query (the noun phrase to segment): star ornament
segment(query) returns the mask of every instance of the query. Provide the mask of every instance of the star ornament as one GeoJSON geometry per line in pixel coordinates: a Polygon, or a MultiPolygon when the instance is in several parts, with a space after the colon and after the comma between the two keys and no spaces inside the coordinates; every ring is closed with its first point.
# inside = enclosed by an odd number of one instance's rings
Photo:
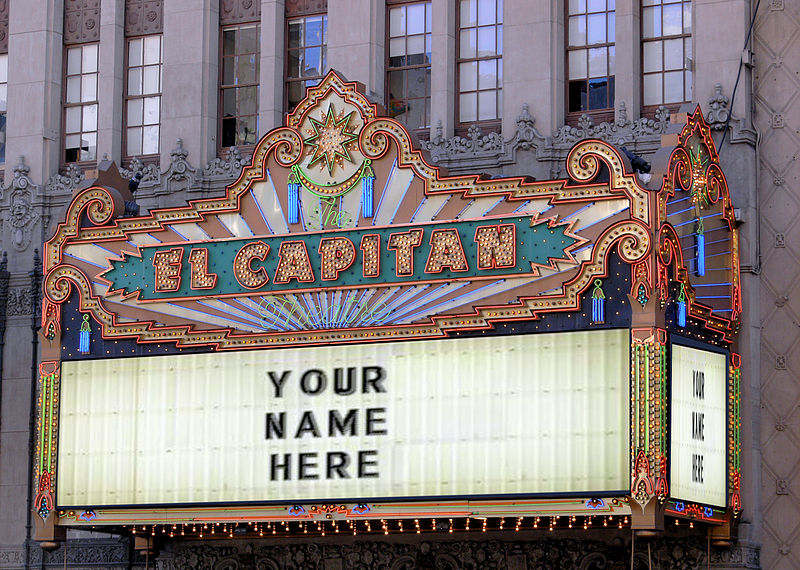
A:
{"type": "Polygon", "coordinates": [[[348,131],[350,121],[355,113],[355,110],[341,119],[337,120],[334,112],[333,105],[329,105],[327,113],[323,123],[310,117],[310,121],[315,133],[304,141],[313,151],[309,167],[321,161],[326,164],[330,175],[332,175],[336,160],[340,158],[353,162],[346,146],[357,140],[357,134],[348,131]]]}

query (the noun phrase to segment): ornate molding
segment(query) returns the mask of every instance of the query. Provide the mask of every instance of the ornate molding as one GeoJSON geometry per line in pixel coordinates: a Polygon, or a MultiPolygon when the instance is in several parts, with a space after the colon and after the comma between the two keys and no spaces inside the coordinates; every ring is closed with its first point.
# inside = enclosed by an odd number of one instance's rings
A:
{"type": "Polygon", "coordinates": [[[63,40],[65,45],[99,41],[100,23],[100,0],[65,0],[64,5],[64,17],[63,40]]]}
{"type": "Polygon", "coordinates": [[[708,99],[709,110],[706,116],[706,121],[712,130],[719,131],[724,130],[726,124],[731,116],[728,108],[729,102],[729,98],[722,93],[722,85],[718,82],[715,86],[714,94],[708,99]]]}
{"type": "Polygon", "coordinates": [[[125,0],[125,36],[131,36],[162,33],[163,29],[163,5],[162,0],[125,0]]]}
{"type": "Polygon", "coordinates": [[[626,107],[624,102],[620,102],[615,121],[595,124],[592,118],[586,114],[581,115],[576,126],[565,125],[554,132],[552,138],[552,144],[557,147],[564,146],[570,146],[581,140],[588,138],[597,138],[617,144],[629,143],[639,138],[654,135],[659,135],[667,131],[669,124],[669,111],[664,105],[657,108],[654,120],[643,117],[634,121],[628,120],[626,107]]]}
{"type": "Polygon", "coordinates": [[[261,8],[261,0],[220,0],[220,7],[219,17],[221,25],[228,25],[249,22],[255,22],[260,20],[261,8]]]}
{"type": "Polygon", "coordinates": [[[80,187],[85,178],[81,168],[72,163],[68,165],[64,174],[56,174],[47,181],[45,185],[47,195],[67,194],[68,195],[80,187]]]}
{"type": "Polygon", "coordinates": [[[9,20],[9,0],[0,0],[0,53],[4,54],[8,53],[8,42],[9,20]]]}
{"type": "Polygon", "coordinates": [[[160,193],[171,194],[183,190],[188,190],[195,186],[196,178],[196,170],[188,161],[188,151],[183,146],[183,141],[179,138],[176,142],[176,146],[170,153],[171,160],[167,169],[161,173],[161,177],[163,184],[161,189],[157,189],[155,193],[160,193]]]}
{"type": "Polygon", "coordinates": [[[16,251],[25,251],[31,243],[33,229],[40,220],[40,215],[33,206],[33,192],[38,188],[29,176],[30,169],[24,162],[24,157],[20,156],[19,163],[13,168],[13,178],[9,187],[4,190],[4,194],[8,193],[7,198],[10,204],[10,210],[7,215],[8,230],[11,243],[16,251]]]}
{"type": "Polygon", "coordinates": [[[10,317],[13,316],[25,316],[30,315],[31,305],[32,297],[31,299],[32,292],[30,288],[23,287],[21,288],[14,288],[9,290],[8,293],[7,310],[6,315],[10,317]]]}
{"type": "Polygon", "coordinates": [[[239,175],[243,167],[248,165],[249,163],[241,154],[238,148],[234,146],[229,149],[224,159],[217,157],[207,163],[200,174],[197,180],[204,181],[228,181],[236,179],[239,175]]]}
{"type": "Polygon", "coordinates": [[[139,185],[139,189],[158,186],[161,182],[161,175],[157,164],[144,164],[138,157],[134,157],[131,161],[128,168],[120,168],[120,175],[124,178],[129,179],[133,178],[137,174],[141,174],[141,179],[139,185]]]}

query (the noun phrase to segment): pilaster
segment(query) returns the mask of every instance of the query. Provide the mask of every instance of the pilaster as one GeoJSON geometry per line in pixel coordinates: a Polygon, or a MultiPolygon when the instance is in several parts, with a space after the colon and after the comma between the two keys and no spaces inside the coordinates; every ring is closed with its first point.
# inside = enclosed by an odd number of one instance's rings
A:
{"type": "Polygon", "coordinates": [[[260,56],[259,117],[259,137],[273,129],[283,124],[283,81],[285,66],[284,60],[285,42],[285,0],[262,0],[261,5],[260,56]]]}
{"type": "Polygon", "coordinates": [[[456,26],[456,0],[442,0],[432,3],[432,51],[431,74],[431,139],[437,138],[438,123],[442,125],[442,136],[446,138],[452,137],[454,132],[454,103],[456,95],[455,90],[456,40],[455,36],[456,26]]]}
{"type": "Polygon", "coordinates": [[[639,1],[621,1],[616,3],[615,34],[615,109],[619,109],[621,102],[625,104],[629,117],[635,119],[640,116],[641,104],[641,9],[639,1]]]}
{"type": "Polygon", "coordinates": [[[106,154],[119,165],[121,156],[124,55],[125,44],[124,29],[124,0],[102,0],[100,15],[100,34],[98,96],[98,134],[97,155],[99,160],[106,154]]]}

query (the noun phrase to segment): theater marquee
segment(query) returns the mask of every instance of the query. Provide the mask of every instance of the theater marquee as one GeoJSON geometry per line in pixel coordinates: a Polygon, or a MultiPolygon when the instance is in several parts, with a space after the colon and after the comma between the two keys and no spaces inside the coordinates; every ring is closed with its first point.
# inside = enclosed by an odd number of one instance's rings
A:
{"type": "Polygon", "coordinates": [[[262,137],[239,177],[221,195],[135,217],[124,216],[127,188],[90,187],[76,194],[45,250],[38,422],[34,470],[40,538],[60,526],[144,524],[147,532],[197,520],[253,522],[342,518],[392,520],[491,518],[548,517],[614,515],[641,517],[661,512],[717,524],[739,513],[739,357],[731,350],[741,315],[736,228],[728,190],[708,128],[699,110],[687,117],[681,133],[654,159],[655,176],[649,187],[643,186],[620,151],[603,140],[583,140],[566,155],[566,177],[552,181],[448,174],[429,163],[400,123],[380,116],[357,87],[331,72],[276,129],[262,137]]]}

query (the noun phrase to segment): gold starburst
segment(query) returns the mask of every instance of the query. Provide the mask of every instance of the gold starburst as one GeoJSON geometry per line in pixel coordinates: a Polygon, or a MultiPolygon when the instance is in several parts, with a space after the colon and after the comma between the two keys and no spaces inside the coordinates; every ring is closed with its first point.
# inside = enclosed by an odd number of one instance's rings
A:
{"type": "Polygon", "coordinates": [[[357,140],[357,134],[348,131],[350,121],[355,113],[355,110],[342,119],[337,120],[333,105],[329,105],[325,121],[321,122],[313,118],[309,118],[315,133],[304,141],[313,151],[309,166],[313,166],[317,162],[322,161],[327,165],[328,171],[332,175],[334,166],[343,159],[353,162],[346,146],[357,140]]]}

